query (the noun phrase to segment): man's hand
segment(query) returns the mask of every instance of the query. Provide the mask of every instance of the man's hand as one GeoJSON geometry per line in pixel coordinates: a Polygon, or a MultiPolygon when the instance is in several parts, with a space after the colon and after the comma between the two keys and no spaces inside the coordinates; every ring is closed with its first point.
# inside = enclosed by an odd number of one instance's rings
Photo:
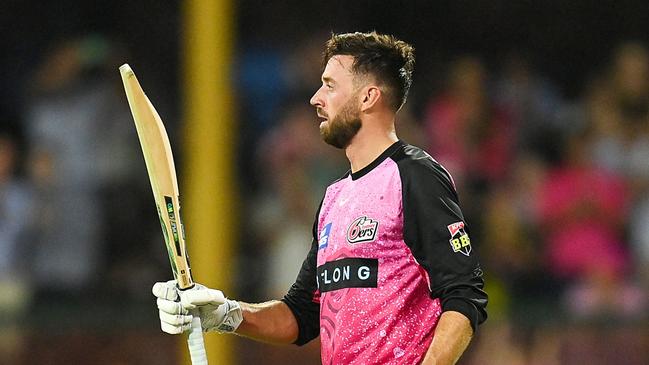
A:
{"type": "Polygon", "coordinates": [[[193,316],[189,315],[189,311],[183,308],[181,304],[178,300],[179,297],[175,279],[167,282],[159,282],[155,283],[152,289],[153,295],[157,297],[157,306],[159,310],[159,316],[161,323],[161,327],[162,331],[171,334],[178,334],[190,329],[193,316]]]}
{"type": "Polygon", "coordinates": [[[156,282],[151,290],[157,298],[161,328],[165,332],[171,334],[178,334],[190,329],[193,316],[199,314],[203,331],[234,332],[242,322],[243,318],[241,308],[238,302],[226,299],[221,291],[208,288],[196,283],[194,288],[184,291],[178,290],[175,279],[167,282],[156,282]]]}

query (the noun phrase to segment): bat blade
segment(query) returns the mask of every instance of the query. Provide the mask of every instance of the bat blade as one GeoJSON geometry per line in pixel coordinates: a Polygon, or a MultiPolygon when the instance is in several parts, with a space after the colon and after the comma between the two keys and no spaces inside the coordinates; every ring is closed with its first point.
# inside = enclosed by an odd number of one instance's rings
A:
{"type": "Polygon", "coordinates": [[[167,249],[174,276],[180,289],[190,289],[194,284],[191,274],[180,215],[179,192],[176,175],[176,171],[169,139],[162,121],[156,110],[144,92],[129,64],[124,64],[119,69],[121,74],[128,101],[135,123],[139,139],[142,149],[167,249]]]}
{"type": "MultiPolygon", "coordinates": [[[[127,63],[119,68],[128,101],[134,120],[142,149],[165,242],[174,276],[181,290],[190,289],[194,286],[187,254],[183,227],[180,216],[179,191],[177,182],[176,173],[170,142],[162,121],[159,115],[141,87],[133,71],[127,63]]],[[[207,357],[202,334],[202,329],[199,314],[194,312],[194,316],[188,338],[188,343],[191,360],[193,365],[207,365],[207,357]]]]}

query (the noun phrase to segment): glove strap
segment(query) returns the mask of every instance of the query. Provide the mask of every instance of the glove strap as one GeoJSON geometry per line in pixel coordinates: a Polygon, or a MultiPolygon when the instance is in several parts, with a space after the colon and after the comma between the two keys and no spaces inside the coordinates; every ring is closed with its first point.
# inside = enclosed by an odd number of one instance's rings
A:
{"type": "Polygon", "coordinates": [[[226,313],[222,322],[213,329],[216,331],[222,333],[231,333],[235,331],[243,321],[242,311],[241,307],[237,301],[227,300],[223,305],[227,306],[226,313]]]}

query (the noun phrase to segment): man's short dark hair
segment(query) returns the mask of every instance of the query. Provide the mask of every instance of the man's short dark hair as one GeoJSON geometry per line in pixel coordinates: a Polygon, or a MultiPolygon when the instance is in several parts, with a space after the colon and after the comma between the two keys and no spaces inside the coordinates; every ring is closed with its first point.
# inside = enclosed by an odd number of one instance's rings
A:
{"type": "Polygon", "coordinates": [[[412,81],[415,59],[413,46],[390,35],[379,34],[373,31],[369,33],[358,32],[341,34],[332,34],[331,38],[326,42],[323,58],[323,64],[326,65],[330,58],[336,55],[348,55],[354,57],[352,72],[356,75],[372,75],[383,87],[382,92],[386,94],[389,105],[393,107],[395,111],[399,110],[406,100],[412,81]]]}

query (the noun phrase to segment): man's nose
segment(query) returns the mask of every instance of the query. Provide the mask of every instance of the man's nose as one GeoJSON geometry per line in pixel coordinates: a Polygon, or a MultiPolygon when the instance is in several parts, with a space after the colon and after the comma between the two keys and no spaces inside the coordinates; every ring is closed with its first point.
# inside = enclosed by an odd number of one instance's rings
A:
{"type": "Polygon", "coordinates": [[[317,90],[311,98],[310,101],[310,105],[318,107],[316,106],[322,107],[324,106],[321,98],[320,95],[321,88],[317,90]]]}

